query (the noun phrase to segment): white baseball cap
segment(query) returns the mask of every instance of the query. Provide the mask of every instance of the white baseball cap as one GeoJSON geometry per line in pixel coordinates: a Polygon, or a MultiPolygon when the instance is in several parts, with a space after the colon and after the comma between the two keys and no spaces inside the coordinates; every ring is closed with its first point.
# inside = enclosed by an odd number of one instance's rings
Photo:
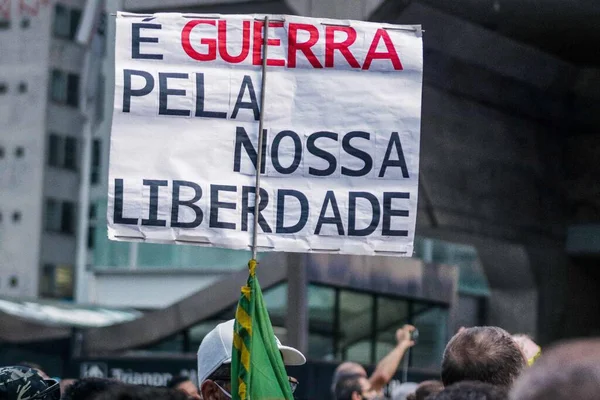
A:
{"type": "MultiPolygon", "coordinates": [[[[223,364],[231,363],[234,327],[234,320],[230,320],[218,325],[204,337],[199,347],[197,355],[198,369],[198,384],[200,387],[206,379],[223,364]]],[[[288,366],[296,366],[305,364],[306,360],[305,356],[295,348],[287,346],[283,346],[277,337],[275,337],[277,345],[283,357],[284,364],[288,366]]]]}

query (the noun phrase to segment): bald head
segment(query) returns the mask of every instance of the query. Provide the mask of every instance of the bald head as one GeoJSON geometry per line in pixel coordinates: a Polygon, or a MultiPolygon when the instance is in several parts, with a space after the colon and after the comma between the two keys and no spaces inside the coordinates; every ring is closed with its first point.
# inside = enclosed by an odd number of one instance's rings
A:
{"type": "Polygon", "coordinates": [[[499,386],[509,387],[520,374],[526,365],[526,361],[521,350],[509,333],[498,327],[475,327],[462,330],[451,339],[445,350],[442,363],[442,380],[445,386],[462,381],[479,381],[499,386]]]}
{"type": "Polygon", "coordinates": [[[349,377],[357,376],[367,378],[367,373],[365,369],[360,364],[353,362],[344,362],[336,368],[333,376],[331,389],[333,393],[337,384],[340,380],[349,377]]]}
{"type": "Polygon", "coordinates": [[[566,342],[544,351],[538,361],[519,378],[515,384],[510,396],[511,400],[568,400],[572,399],[585,400],[597,399],[600,392],[600,339],[589,339],[566,342]]]}

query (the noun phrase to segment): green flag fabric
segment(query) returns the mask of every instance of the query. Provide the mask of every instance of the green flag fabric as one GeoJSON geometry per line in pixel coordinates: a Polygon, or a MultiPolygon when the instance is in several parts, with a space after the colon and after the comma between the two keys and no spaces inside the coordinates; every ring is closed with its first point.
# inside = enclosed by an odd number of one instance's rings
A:
{"type": "Polygon", "coordinates": [[[259,283],[255,274],[256,268],[256,260],[250,260],[249,265],[249,275],[246,286],[242,287],[242,291],[235,315],[234,336],[231,367],[232,400],[264,400],[279,399],[294,400],[281,354],[278,347],[259,283]]]}

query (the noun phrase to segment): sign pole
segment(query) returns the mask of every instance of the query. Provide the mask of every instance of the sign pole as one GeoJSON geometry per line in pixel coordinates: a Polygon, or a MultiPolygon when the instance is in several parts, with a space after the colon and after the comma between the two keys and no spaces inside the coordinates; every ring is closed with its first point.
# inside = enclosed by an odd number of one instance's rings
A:
{"type": "Polygon", "coordinates": [[[258,229],[259,205],[261,200],[260,193],[260,181],[263,151],[263,142],[264,138],[263,129],[264,123],[265,107],[267,60],[267,53],[268,49],[267,45],[268,41],[268,32],[269,16],[264,16],[263,37],[262,51],[263,55],[262,64],[262,77],[260,103],[260,112],[258,138],[258,145],[256,167],[255,194],[254,219],[253,224],[254,228],[252,240],[252,260],[256,260],[257,254],[257,239],[258,229]]]}

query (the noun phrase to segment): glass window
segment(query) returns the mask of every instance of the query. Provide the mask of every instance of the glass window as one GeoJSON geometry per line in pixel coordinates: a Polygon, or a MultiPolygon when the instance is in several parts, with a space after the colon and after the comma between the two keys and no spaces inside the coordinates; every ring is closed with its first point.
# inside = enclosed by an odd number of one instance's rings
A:
{"type": "Polygon", "coordinates": [[[87,247],[88,249],[92,249],[94,248],[95,240],[95,236],[96,230],[94,226],[89,226],[88,229],[87,243],[87,247]]]}
{"type": "Polygon", "coordinates": [[[68,74],[67,90],[66,97],[66,103],[71,106],[76,107],[79,105],[79,76],[75,74],[68,74]]]}
{"type": "Polygon", "coordinates": [[[31,23],[29,18],[23,18],[21,21],[21,27],[22,29],[26,29],[30,27],[30,23],[31,23]]]}
{"type": "Polygon", "coordinates": [[[92,154],[91,177],[91,184],[97,184],[100,182],[101,168],[101,158],[102,156],[101,139],[93,139],[92,146],[92,154]]]}
{"type": "Polygon", "coordinates": [[[0,30],[10,29],[10,20],[4,19],[0,19],[0,30]]]}
{"type": "Polygon", "coordinates": [[[15,148],[15,157],[18,158],[22,158],[24,155],[25,151],[24,147],[20,146],[19,146],[15,148]]]}
{"type": "Polygon", "coordinates": [[[70,170],[77,170],[77,139],[72,137],[66,137],[65,140],[64,162],[63,167],[70,170]]]}
{"type": "Polygon", "coordinates": [[[340,322],[339,343],[339,350],[344,359],[361,363],[372,363],[374,359],[371,343],[373,338],[374,329],[373,324],[373,306],[374,298],[371,294],[366,294],[345,290],[340,290],[339,318],[340,322]]]}
{"type": "Polygon", "coordinates": [[[432,369],[439,368],[447,340],[447,326],[448,312],[445,308],[430,306],[416,313],[413,317],[413,323],[419,330],[419,334],[418,345],[411,348],[411,366],[419,368],[432,369]]]}
{"type": "Polygon", "coordinates": [[[12,219],[13,223],[17,223],[21,221],[22,215],[23,214],[19,211],[14,211],[12,215],[12,219]]]}
{"type": "Polygon", "coordinates": [[[59,232],[61,225],[61,214],[60,205],[58,201],[54,199],[48,198],[46,200],[45,211],[45,230],[53,232],[59,232]]]}
{"type": "Polygon", "coordinates": [[[57,265],[55,271],[55,275],[54,279],[55,283],[55,291],[54,296],[58,298],[67,299],[72,299],[73,295],[73,267],[70,265],[57,265]]]}
{"type": "MultiPolygon", "coordinates": [[[[273,325],[285,326],[285,318],[287,314],[287,304],[288,286],[286,282],[285,284],[281,284],[271,288],[263,292],[263,297],[273,325]]],[[[279,338],[284,342],[284,338],[279,338]]]]}
{"type": "Polygon", "coordinates": [[[101,122],[104,118],[104,113],[105,91],[105,78],[103,74],[99,74],[98,79],[98,84],[96,92],[95,109],[95,123],[97,124],[101,122]]]}
{"type": "Polygon", "coordinates": [[[335,289],[330,287],[310,285],[308,288],[308,308],[309,326],[308,349],[308,357],[314,359],[329,359],[331,360],[335,358],[334,340],[335,328],[335,308],[336,294],[335,289]]]}
{"type": "Polygon", "coordinates": [[[19,93],[26,93],[28,87],[26,82],[20,82],[18,86],[18,89],[19,93]]]}
{"type": "Polygon", "coordinates": [[[42,268],[42,273],[40,279],[40,292],[41,296],[47,297],[52,295],[54,291],[54,265],[50,264],[45,264],[42,268]]]}
{"type": "Polygon", "coordinates": [[[75,234],[75,214],[76,212],[75,207],[75,203],[67,201],[62,203],[61,211],[62,211],[61,215],[61,219],[60,232],[66,234],[75,234]]]}
{"type": "Polygon", "coordinates": [[[51,100],[60,103],[65,103],[67,100],[67,75],[59,70],[52,70],[51,75],[51,100]]]}
{"type": "Polygon", "coordinates": [[[82,14],[81,10],[76,9],[72,9],[70,13],[70,27],[69,38],[71,39],[75,39],[79,26],[81,19],[82,14]]]}
{"type": "Polygon", "coordinates": [[[0,83],[0,94],[4,94],[7,93],[8,89],[8,87],[5,83],[1,82],[0,83]]]}
{"type": "Polygon", "coordinates": [[[65,6],[61,4],[56,4],[54,10],[53,32],[56,37],[64,38],[68,38],[70,33],[69,12],[65,6]]]}
{"type": "Polygon", "coordinates": [[[55,134],[50,134],[48,141],[48,152],[47,157],[48,161],[48,165],[51,166],[57,167],[61,165],[62,145],[62,138],[55,134]]]}
{"type": "Polygon", "coordinates": [[[396,345],[396,331],[409,321],[409,306],[408,301],[380,296],[377,300],[376,308],[377,312],[377,329],[376,360],[379,360],[386,356],[396,345]]]}

